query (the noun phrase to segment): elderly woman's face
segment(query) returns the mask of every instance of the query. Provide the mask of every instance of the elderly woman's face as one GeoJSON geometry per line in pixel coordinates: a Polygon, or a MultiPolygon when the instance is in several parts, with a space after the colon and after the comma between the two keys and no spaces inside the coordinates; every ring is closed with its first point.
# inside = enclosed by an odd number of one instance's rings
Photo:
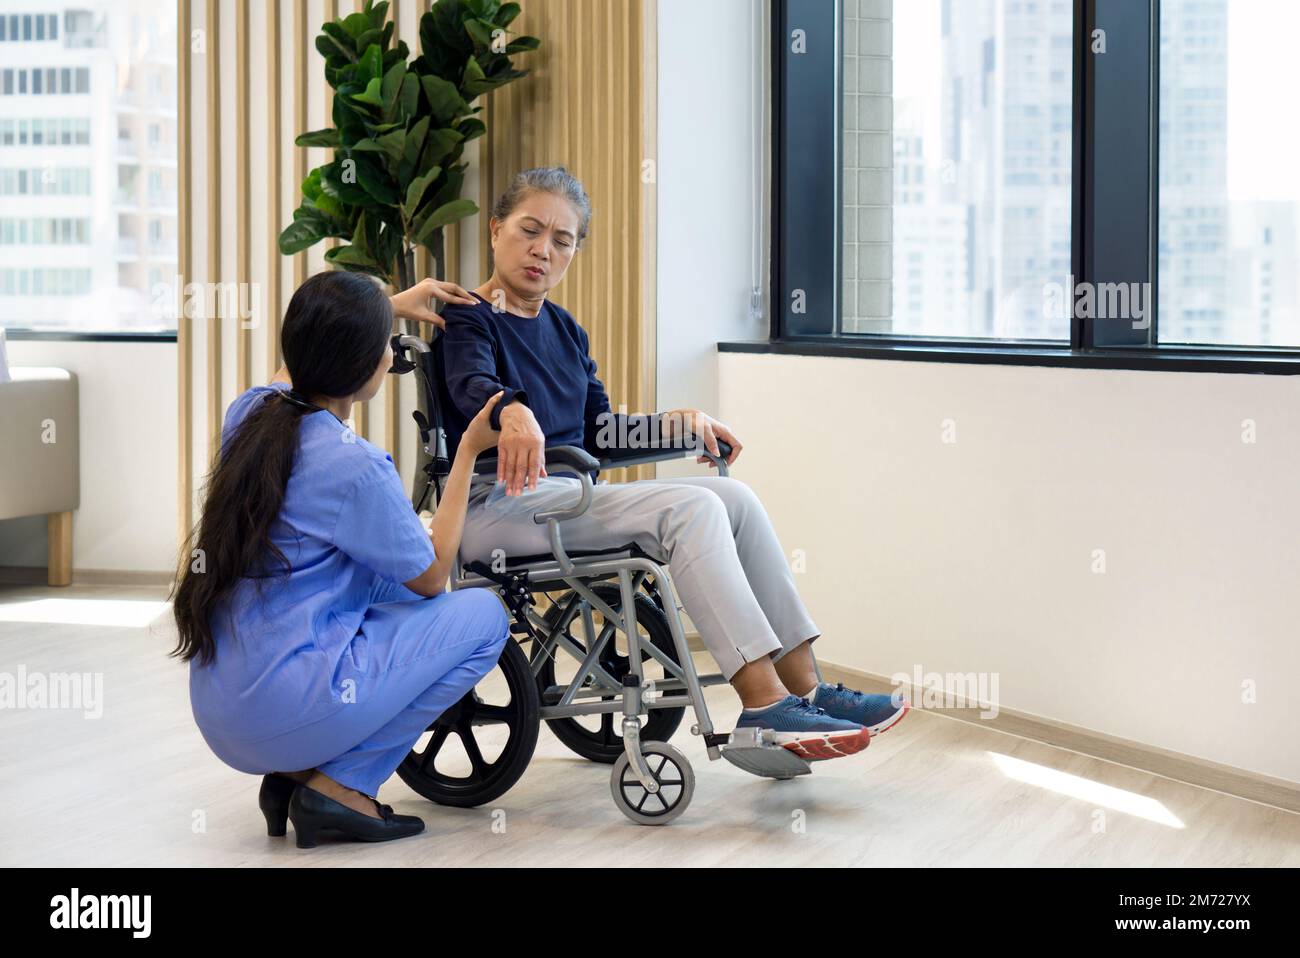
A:
{"type": "Polygon", "coordinates": [[[504,221],[492,220],[492,242],[496,273],[522,293],[542,296],[560,282],[577,248],[577,236],[580,225],[578,212],[567,199],[550,193],[533,191],[528,193],[504,221]]]}

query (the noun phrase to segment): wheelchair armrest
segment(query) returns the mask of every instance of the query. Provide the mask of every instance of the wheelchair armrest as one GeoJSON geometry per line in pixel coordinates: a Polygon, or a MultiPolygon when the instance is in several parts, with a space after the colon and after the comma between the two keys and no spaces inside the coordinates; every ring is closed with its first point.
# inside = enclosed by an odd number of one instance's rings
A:
{"type": "MultiPolygon", "coordinates": [[[[580,480],[581,488],[578,500],[570,507],[536,514],[532,517],[537,524],[544,524],[553,520],[560,521],[577,517],[586,512],[590,505],[594,489],[592,473],[600,470],[600,462],[580,447],[566,446],[547,447],[544,451],[548,473],[570,473],[580,480]]],[[[498,456],[481,456],[476,460],[475,473],[494,475],[496,471],[498,456]]]]}
{"type": "Polygon", "coordinates": [[[727,474],[726,458],[731,454],[731,448],[729,444],[719,439],[717,443],[721,457],[714,457],[700,446],[650,447],[639,449],[616,450],[600,460],[600,468],[604,470],[688,458],[703,455],[712,460],[719,469],[722,476],[727,474]]]}
{"type": "MultiPolygon", "coordinates": [[[[589,474],[600,470],[601,464],[597,459],[579,447],[566,445],[549,447],[544,450],[545,460],[548,472],[556,465],[569,468],[560,471],[572,471],[575,475],[579,473],[589,474]]],[[[496,474],[498,459],[496,454],[478,456],[475,466],[475,473],[481,475],[496,474]]]]}

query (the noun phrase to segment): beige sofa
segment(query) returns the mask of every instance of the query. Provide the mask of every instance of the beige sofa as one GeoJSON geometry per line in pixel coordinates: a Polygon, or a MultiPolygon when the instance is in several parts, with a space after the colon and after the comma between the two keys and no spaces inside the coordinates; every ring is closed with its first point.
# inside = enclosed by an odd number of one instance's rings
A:
{"type": "Polygon", "coordinates": [[[79,412],[77,376],[66,370],[49,367],[12,367],[9,381],[0,381],[0,519],[40,515],[47,515],[49,547],[48,580],[50,585],[69,585],[72,577],[72,513],[79,505],[79,412]]]}

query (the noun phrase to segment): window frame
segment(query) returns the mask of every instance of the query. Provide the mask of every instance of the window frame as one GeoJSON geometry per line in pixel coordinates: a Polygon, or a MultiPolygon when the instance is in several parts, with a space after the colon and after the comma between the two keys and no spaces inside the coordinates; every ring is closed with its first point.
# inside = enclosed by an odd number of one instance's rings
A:
{"type": "Polygon", "coordinates": [[[1300,348],[1159,343],[1159,235],[1160,0],[1074,0],[1071,208],[1071,266],[1075,283],[1150,282],[1149,325],[1135,330],[1129,320],[1099,320],[1072,313],[1068,341],[930,337],[843,331],[840,296],[842,245],[842,1],[826,4],[820,0],[772,0],[771,11],[772,164],[769,339],[764,342],[718,344],[721,351],[846,356],[882,359],[1189,371],[1300,374],[1300,348]],[[829,288],[831,304],[810,305],[802,320],[789,320],[790,274],[797,272],[829,288]],[[795,61],[789,52],[790,30],[794,22],[809,32],[809,51],[831,31],[834,64],[803,54],[810,62],[795,61]],[[1091,35],[1097,27],[1106,31],[1107,51],[1101,58],[1091,54],[1091,35]],[[1104,247],[1096,244],[1098,222],[1126,224],[1126,231],[1107,227],[1104,247]],[[1135,196],[1148,211],[1144,221],[1132,222],[1135,196]],[[819,210],[835,224],[833,230],[815,226],[819,210]],[[798,205],[788,202],[798,178],[798,205]],[[1133,96],[1134,85],[1145,85],[1145,96],[1133,96]],[[810,163],[824,176],[808,178],[810,163]],[[790,143],[799,143],[798,156],[791,157],[790,143]]]}

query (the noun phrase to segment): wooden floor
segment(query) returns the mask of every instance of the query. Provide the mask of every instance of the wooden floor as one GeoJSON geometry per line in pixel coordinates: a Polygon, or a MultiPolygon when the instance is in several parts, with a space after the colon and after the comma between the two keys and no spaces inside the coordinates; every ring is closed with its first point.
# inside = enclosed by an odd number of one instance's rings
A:
{"type": "MultiPolygon", "coordinates": [[[[0,709],[0,865],[73,866],[98,865],[310,866],[329,865],[582,865],[1157,866],[1300,866],[1300,816],[928,713],[915,712],[856,757],[818,764],[812,776],[785,783],[755,779],[724,762],[710,763],[686,720],[674,741],[692,761],[698,778],[694,805],[666,828],[641,828],[625,820],[609,799],[608,768],[575,757],[544,728],[536,756],[522,780],[491,807],[468,810],[434,807],[393,777],[380,794],[400,812],[424,816],[428,829],[418,837],[375,846],[338,841],[300,852],[289,839],[267,838],[256,805],[257,779],[226,768],[208,752],[189,712],[186,669],[165,656],[173,635],[164,627],[143,625],[161,609],[162,588],[78,585],[65,589],[0,587],[0,673],[85,672],[103,675],[103,715],[96,720],[74,710],[0,709]]],[[[726,688],[709,691],[717,727],[729,728],[739,708],[726,688]]]]}

